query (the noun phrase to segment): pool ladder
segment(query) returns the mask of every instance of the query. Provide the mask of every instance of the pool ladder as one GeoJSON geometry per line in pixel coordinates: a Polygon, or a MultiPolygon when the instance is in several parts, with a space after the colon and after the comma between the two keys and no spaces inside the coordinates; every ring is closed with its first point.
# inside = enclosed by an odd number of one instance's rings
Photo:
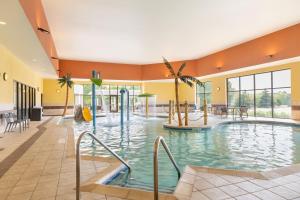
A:
{"type": "Polygon", "coordinates": [[[107,150],[115,157],[121,162],[128,168],[129,172],[131,172],[131,167],[118,155],[106,145],[99,140],[95,135],[90,133],[91,132],[85,131],[79,135],[76,145],[76,200],[80,200],[80,144],[82,137],[86,134],[90,136],[97,142],[107,150]]]}
{"type": "Polygon", "coordinates": [[[159,200],[158,182],[158,154],[159,146],[161,143],[163,147],[176,170],[177,171],[178,179],[179,180],[181,176],[181,173],[177,164],[169,149],[162,136],[158,136],[155,141],[154,146],[153,153],[153,161],[154,179],[154,200],[159,200]]]}

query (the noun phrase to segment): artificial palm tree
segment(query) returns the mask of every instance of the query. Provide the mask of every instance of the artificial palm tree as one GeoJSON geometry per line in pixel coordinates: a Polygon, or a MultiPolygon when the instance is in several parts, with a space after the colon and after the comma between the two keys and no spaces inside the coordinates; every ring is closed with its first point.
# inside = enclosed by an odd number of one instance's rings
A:
{"type": "Polygon", "coordinates": [[[179,94],[179,80],[191,87],[195,86],[194,85],[194,83],[199,85],[199,86],[203,87],[203,83],[194,77],[189,75],[183,75],[182,72],[185,67],[186,67],[186,63],[184,62],[180,67],[177,73],[176,74],[172,66],[168,61],[167,59],[163,57],[164,63],[169,71],[171,76],[174,78],[175,84],[175,90],[176,110],[178,117],[178,126],[181,127],[182,125],[182,120],[180,111],[179,94]]]}
{"type": "Polygon", "coordinates": [[[65,85],[67,86],[66,91],[66,97],[64,109],[62,116],[65,116],[67,109],[68,104],[69,92],[69,88],[72,88],[72,86],[74,83],[71,79],[71,75],[69,74],[66,75],[58,79],[58,82],[61,88],[65,85]]]}

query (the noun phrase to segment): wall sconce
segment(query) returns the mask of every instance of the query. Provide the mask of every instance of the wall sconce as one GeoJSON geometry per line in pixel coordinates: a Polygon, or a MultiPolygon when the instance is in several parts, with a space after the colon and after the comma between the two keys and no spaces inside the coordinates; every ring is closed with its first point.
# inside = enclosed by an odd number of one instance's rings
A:
{"type": "Polygon", "coordinates": [[[219,92],[220,91],[220,87],[217,87],[217,91],[219,92]]]}
{"type": "Polygon", "coordinates": [[[271,60],[274,56],[274,54],[269,54],[268,56],[271,60]]]}
{"type": "Polygon", "coordinates": [[[215,68],[219,71],[223,68],[219,66],[220,67],[217,67],[215,68]]]}
{"type": "Polygon", "coordinates": [[[56,93],[60,93],[61,92],[59,88],[58,90],[57,88],[56,93]]]}
{"type": "Polygon", "coordinates": [[[43,33],[51,34],[49,33],[51,32],[43,28],[39,27],[38,26],[37,30],[43,33]]]}
{"type": "Polygon", "coordinates": [[[3,73],[3,80],[6,81],[8,80],[8,75],[5,71],[5,73],[3,73]]]}

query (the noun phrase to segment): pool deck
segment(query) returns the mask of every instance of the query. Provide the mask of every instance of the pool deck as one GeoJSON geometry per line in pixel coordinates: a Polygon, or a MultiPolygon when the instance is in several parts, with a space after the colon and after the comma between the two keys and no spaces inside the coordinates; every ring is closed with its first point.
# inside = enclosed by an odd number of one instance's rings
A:
{"type": "MultiPolygon", "coordinates": [[[[0,200],[34,200],[38,199],[45,200],[75,200],[75,150],[73,129],[67,126],[59,125],[60,117],[47,117],[41,122],[32,122],[30,129],[21,133],[17,132],[13,132],[6,135],[1,134],[0,145],[3,149],[0,153],[0,200]]],[[[161,194],[161,200],[171,200],[175,199],[184,200],[220,200],[224,199],[251,200],[259,199],[274,200],[289,199],[300,200],[300,166],[299,164],[264,173],[246,172],[231,170],[219,170],[196,166],[187,166],[178,184],[174,194],[161,194]]],[[[148,200],[153,199],[153,192],[103,185],[97,181],[102,176],[109,174],[111,170],[117,168],[120,164],[112,158],[105,159],[96,157],[92,159],[84,157],[81,158],[82,199],[117,200],[148,200]],[[88,184],[96,184],[94,187],[88,187],[88,184]]],[[[291,120],[275,120],[278,122],[284,121],[291,122],[291,120]]]]}

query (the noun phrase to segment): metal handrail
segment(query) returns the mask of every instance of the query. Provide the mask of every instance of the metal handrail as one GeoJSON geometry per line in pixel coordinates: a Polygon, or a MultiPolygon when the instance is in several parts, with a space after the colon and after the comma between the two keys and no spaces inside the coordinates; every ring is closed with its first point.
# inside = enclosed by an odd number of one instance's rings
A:
{"type": "Polygon", "coordinates": [[[80,144],[82,137],[86,134],[88,134],[90,136],[107,150],[112,154],[121,162],[128,168],[129,172],[131,171],[131,167],[119,156],[114,152],[106,145],[99,140],[96,136],[87,131],[83,131],[79,136],[76,145],[76,200],[79,200],[80,198],[80,144]]]}
{"type": "Polygon", "coordinates": [[[178,176],[178,180],[180,179],[181,175],[181,173],[178,166],[175,161],[169,149],[162,136],[158,136],[155,141],[154,146],[153,164],[154,174],[154,200],[158,200],[159,199],[158,190],[158,156],[159,144],[161,143],[167,153],[169,158],[174,166],[177,172],[178,176]]]}

